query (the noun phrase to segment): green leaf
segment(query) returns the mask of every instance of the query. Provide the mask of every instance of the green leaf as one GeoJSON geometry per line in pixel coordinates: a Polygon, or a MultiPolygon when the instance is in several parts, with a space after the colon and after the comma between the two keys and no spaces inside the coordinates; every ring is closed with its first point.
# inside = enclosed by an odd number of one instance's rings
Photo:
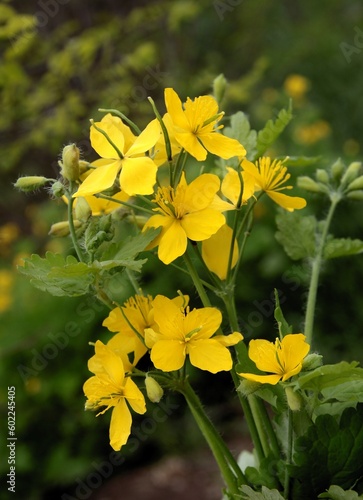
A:
{"type": "Polygon", "coordinates": [[[363,241],[358,239],[342,238],[338,239],[332,238],[327,241],[324,248],[324,253],[323,255],[325,259],[328,259],[358,254],[363,252],[363,241]]]}
{"type": "Polygon", "coordinates": [[[263,155],[267,149],[271,146],[286,127],[293,117],[292,112],[292,105],[290,100],[288,109],[282,109],[278,114],[276,120],[269,120],[261,131],[258,132],[257,139],[257,151],[255,156],[255,160],[256,159],[263,155]]]}
{"type": "Polygon", "coordinates": [[[146,231],[138,233],[136,236],[130,236],[119,242],[112,242],[103,253],[100,261],[119,261],[124,262],[130,260],[134,260],[137,255],[144,250],[150,242],[154,240],[162,228],[151,228],[146,231]]]}
{"type": "Polygon", "coordinates": [[[279,332],[281,337],[283,337],[288,334],[292,334],[292,326],[288,324],[286,320],[283,315],[282,310],[280,306],[278,292],[275,288],[274,292],[275,298],[276,307],[275,305],[274,316],[276,321],[277,321],[279,332]]]}
{"type": "Polygon", "coordinates": [[[294,465],[289,466],[290,476],[293,480],[292,494],[291,498],[299,500],[310,498],[315,498],[322,492],[326,490],[333,484],[345,489],[351,489],[363,475],[363,463],[362,459],[363,441],[363,405],[358,405],[357,409],[349,408],[344,411],[339,424],[332,415],[321,415],[316,419],[315,424],[311,425],[306,434],[296,440],[294,459],[294,465]]]}
{"type": "Polygon", "coordinates": [[[312,166],[318,164],[323,160],[322,156],[311,157],[301,156],[287,156],[289,157],[283,156],[285,157],[276,157],[277,160],[282,160],[284,161],[284,165],[288,167],[307,167],[312,166]]]}
{"type": "Polygon", "coordinates": [[[230,120],[231,126],[223,128],[223,132],[225,136],[236,139],[244,146],[247,152],[247,158],[253,160],[256,154],[257,133],[255,130],[251,130],[249,121],[246,114],[240,111],[235,114],[231,116],[230,120]]]}
{"type": "Polygon", "coordinates": [[[327,492],[323,493],[318,496],[318,498],[325,498],[333,500],[353,500],[358,499],[363,497],[362,495],[358,496],[358,493],[352,490],[344,490],[338,486],[336,485],[332,485],[327,492]]]}
{"type": "Polygon", "coordinates": [[[275,489],[271,490],[263,486],[261,492],[254,491],[251,487],[244,485],[240,488],[241,494],[242,492],[241,499],[246,500],[284,500],[284,497],[275,489]]]}
{"type": "Polygon", "coordinates": [[[276,239],[283,247],[288,256],[293,260],[297,260],[315,256],[315,242],[316,238],[317,222],[315,216],[304,216],[296,212],[281,212],[276,218],[278,230],[275,235],[276,239]]]}
{"type": "Polygon", "coordinates": [[[84,263],[78,262],[76,258],[72,256],[65,258],[61,255],[47,252],[44,259],[34,253],[30,259],[25,259],[24,267],[18,266],[18,271],[31,278],[30,282],[36,287],[55,296],[79,296],[88,293],[90,286],[94,280],[94,276],[90,271],[89,267],[84,263]]]}

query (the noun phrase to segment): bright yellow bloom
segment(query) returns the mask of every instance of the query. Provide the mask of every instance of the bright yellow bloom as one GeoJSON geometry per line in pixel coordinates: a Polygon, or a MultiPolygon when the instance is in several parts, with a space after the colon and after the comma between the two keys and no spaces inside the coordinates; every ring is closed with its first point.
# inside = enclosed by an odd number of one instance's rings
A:
{"type": "Polygon", "coordinates": [[[144,155],[156,144],[160,136],[160,126],[156,119],[149,123],[142,133],[138,136],[134,135],[128,126],[124,124],[120,118],[107,114],[102,120],[91,126],[90,134],[91,144],[101,158],[92,163],[95,168],[82,183],[80,187],[74,196],[86,196],[98,193],[111,188],[120,172],[119,179],[121,189],[130,196],[137,194],[145,195],[153,193],[153,187],[156,181],[157,167],[150,157],[144,155]],[[96,127],[107,134],[107,139],[96,127]]]}
{"type": "MultiPolygon", "coordinates": [[[[153,160],[157,166],[161,166],[168,160],[167,155],[165,143],[165,139],[160,126],[160,137],[153,149],[153,160]]],[[[166,113],[163,117],[163,121],[168,133],[170,144],[172,157],[174,158],[181,150],[180,144],[176,141],[174,133],[173,126],[170,116],[166,113]]]]}
{"type": "Polygon", "coordinates": [[[189,311],[189,308],[179,307],[168,298],[158,295],[154,300],[154,318],[159,330],[145,329],[145,337],[146,343],[151,349],[151,359],[155,367],[166,372],[177,370],[183,366],[187,355],[189,355],[191,364],[198,368],[214,373],[232,369],[232,360],[231,355],[227,347],[237,344],[243,337],[238,331],[226,336],[222,335],[213,336],[220,326],[222,319],[222,315],[218,309],[210,307],[189,311]]]}
{"type": "Polygon", "coordinates": [[[276,203],[287,210],[292,211],[295,209],[303,209],[306,205],[306,199],[299,197],[294,197],[281,193],[282,190],[289,190],[293,188],[291,185],[283,186],[291,177],[286,168],[281,161],[275,160],[271,161],[270,157],[261,157],[255,164],[245,159],[241,165],[245,173],[253,177],[255,182],[255,191],[263,191],[276,203]]]}
{"type": "Polygon", "coordinates": [[[185,150],[199,161],[205,160],[207,155],[207,151],[223,158],[228,159],[235,156],[244,157],[246,153],[245,148],[235,139],[228,138],[217,132],[223,126],[217,124],[223,116],[223,112],[218,113],[218,102],[211,96],[204,96],[198,97],[193,100],[188,98],[183,107],[182,103],[176,92],[168,87],[165,91],[165,100],[167,111],[173,123],[175,138],[185,150]]]}
{"type": "Polygon", "coordinates": [[[281,341],[277,338],[274,343],[262,339],[252,340],[249,345],[249,357],[256,365],[259,370],[271,373],[271,375],[260,375],[248,373],[239,373],[239,375],[249,380],[262,383],[266,383],[276,385],[280,380],[285,381],[300,372],[302,368],[302,361],[310,350],[310,346],[305,342],[306,336],[300,333],[298,334],[287,334],[281,341]]]}
{"type": "Polygon", "coordinates": [[[225,217],[217,210],[210,207],[220,186],[219,178],[213,174],[203,174],[187,185],[184,174],[176,189],[169,187],[160,187],[154,200],[160,208],[154,209],[160,213],[151,217],[144,226],[144,230],[153,227],[162,227],[161,231],[150,247],[159,245],[158,252],[159,259],[167,265],[186,252],[188,238],[194,241],[202,241],[209,238],[213,234],[225,223],[225,217]]]}
{"type": "MultiPolygon", "coordinates": [[[[233,232],[229,226],[225,224],[213,235],[209,239],[202,242],[202,257],[209,270],[216,274],[222,281],[227,278],[228,264],[233,232]]],[[[231,268],[233,269],[237,262],[239,253],[237,241],[234,241],[233,255],[231,263],[231,268]]]]}
{"type": "Polygon", "coordinates": [[[112,349],[98,340],[95,344],[95,355],[89,361],[89,368],[95,375],[88,379],[83,386],[84,392],[87,398],[86,409],[97,409],[105,407],[97,416],[103,413],[113,407],[110,425],[110,444],[115,451],[119,450],[127,441],[131,431],[132,417],[128,405],[137,413],[142,414],[146,412],[146,408],[144,396],[136,385],[129,376],[125,376],[125,372],[122,360],[112,349]]]}

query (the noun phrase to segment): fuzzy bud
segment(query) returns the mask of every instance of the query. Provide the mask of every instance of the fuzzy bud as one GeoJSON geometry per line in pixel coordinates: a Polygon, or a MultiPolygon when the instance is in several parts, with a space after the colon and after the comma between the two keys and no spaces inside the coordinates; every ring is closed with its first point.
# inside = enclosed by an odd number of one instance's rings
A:
{"type": "Polygon", "coordinates": [[[347,188],[348,191],[360,190],[363,189],[363,176],[359,176],[348,185],[347,188]]]}
{"type": "Polygon", "coordinates": [[[315,181],[309,177],[307,176],[299,176],[297,180],[297,186],[307,191],[319,193],[322,192],[320,185],[315,181]]]}
{"type": "Polygon", "coordinates": [[[145,379],[146,392],[148,397],[151,402],[155,403],[159,403],[162,397],[164,392],[162,388],[156,380],[148,375],[147,375],[145,379]]]}
{"type": "Polygon", "coordinates": [[[302,366],[302,370],[305,371],[310,371],[322,366],[323,362],[323,356],[319,354],[315,353],[311,353],[306,356],[303,361],[302,366]]]}
{"type": "Polygon", "coordinates": [[[321,169],[317,169],[316,172],[316,177],[317,181],[327,185],[329,182],[329,175],[326,170],[321,169]]]}
{"type": "Polygon", "coordinates": [[[363,190],[353,190],[355,191],[351,191],[345,196],[348,198],[353,200],[362,201],[363,199],[363,190]]]}
{"type": "Polygon", "coordinates": [[[349,184],[358,177],[360,169],[361,169],[361,163],[359,162],[352,162],[347,168],[342,178],[341,183],[342,185],[346,185],[349,184]]]}
{"type": "Polygon", "coordinates": [[[34,191],[39,188],[45,185],[48,181],[48,179],[42,176],[24,176],[26,177],[22,177],[18,178],[18,179],[14,185],[14,187],[24,192],[29,192],[34,191]]]}
{"type": "MultiPolygon", "coordinates": [[[[67,221],[62,221],[60,222],[54,223],[51,227],[49,233],[47,233],[51,236],[60,237],[68,236],[70,233],[69,222],[67,221]]],[[[74,227],[77,229],[81,227],[82,223],[78,220],[74,220],[74,227]]]]}
{"type": "Polygon", "coordinates": [[[224,75],[222,74],[221,74],[215,78],[213,82],[213,94],[218,104],[220,104],[224,97],[227,85],[227,81],[224,75]]]}
{"type": "Polygon", "coordinates": [[[331,167],[331,174],[333,179],[339,182],[343,174],[345,166],[341,159],[339,158],[331,167]]]}
{"type": "Polygon", "coordinates": [[[61,167],[61,175],[69,181],[74,181],[78,180],[80,174],[79,161],[79,150],[74,143],[63,147],[62,158],[62,162],[60,163],[61,167]]]}
{"type": "Polygon", "coordinates": [[[293,411],[299,411],[301,407],[302,403],[302,401],[301,396],[292,389],[293,388],[288,386],[285,388],[285,392],[289,408],[293,411]]]}
{"type": "Polygon", "coordinates": [[[87,220],[91,214],[91,210],[89,205],[85,198],[81,197],[77,197],[74,209],[75,218],[79,220],[87,220]]]}
{"type": "Polygon", "coordinates": [[[57,181],[53,183],[51,189],[53,196],[55,196],[56,198],[60,198],[65,195],[65,190],[64,185],[59,181],[57,181]]]}

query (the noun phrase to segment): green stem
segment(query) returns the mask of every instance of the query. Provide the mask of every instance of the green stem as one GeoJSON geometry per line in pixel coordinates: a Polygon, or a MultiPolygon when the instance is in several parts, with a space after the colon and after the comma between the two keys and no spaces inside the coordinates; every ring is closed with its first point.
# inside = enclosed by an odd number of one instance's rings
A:
{"type": "Polygon", "coordinates": [[[67,206],[68,214],[68,218],[70,233],[73,245],[76,252],[78,258],[80,262],[84,262],[84,258],[79,245],[74,225],[73,212],[73,206],[75,199],[72,197],[74,184],[72,180],[70,183],[69,191],[66,195],[68,200],[68,208],[67,206]]]}
{"type": "Polygon", "coordinates": [[[238,494],[238,485],[244,484],[248,484],[245,477],[233,456],[206,414],[198,397],[186,380],[181,391],[184,396],[196,422],[208,444],[214,456],[229,492],[233,494],[238,494]]]}
{"type": "MultiPolygon", "coordinates": [[[[290,465],[292,461],[292,457],[293,435],[293,424],[292,420],[293,418],[293,414],[292,410],[288,407],[288,430],[287,443],[288,447],[287,450],[286,465],[290,465]]],[[[284,490],[284,498],[287,499],[289,498],[289,494],[290,478],[289,474],[288,467],[285,467],[284,490]]]]}
{"type": "Polygon", "coordinates": [[[199,295],[204,307],[211,307],[211,303],[202,283],[196,270],[193,262],[189,255],[187,249],[187,251],[184,255],[184,259],[190,275],[199,295]]]}
{"type": "Polygon", "coordinates": [[[152,210],[136,205],[123,201],[115,199],[115,198],[105,195],[101,194],[97,194],[96,197],[99,198],[114,202],[127,207],[138,210],[142,211],[150,215],[155,215],[155,214],[152,210]]]}
{"type": "Polygon", "coordinates": [[[305,318],[305,325],[304,332],[306,336],[306,342],[312,345],[315,309],[319,276],[323,259],[323,253],[331,221],[336,207],[340,200],[340,196],[331,198],[331,203],[327,217],[325,221],[323,231],[321,235],[317,251],[313,261],[311,274],[309,288],[305,318]]]}
{"type": "Polygon", "coordinates": [[[175,189],[179,183],[182,173],[184,169],[188,154],[189,153],[186,153],[184,149],[182,149],[178,156],[175,169],[173,182],[172,187],[175,189]]]}

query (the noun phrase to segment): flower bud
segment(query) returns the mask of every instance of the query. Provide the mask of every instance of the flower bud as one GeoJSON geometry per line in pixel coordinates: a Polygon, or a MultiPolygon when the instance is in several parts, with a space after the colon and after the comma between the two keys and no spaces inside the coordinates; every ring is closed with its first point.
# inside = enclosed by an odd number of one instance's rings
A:
{"type": "Polygon", "coordinates": [[[359,176],[348,185],[347,188],[348,191],[360,190],[363,189],[363,176],[359,176]]]}
{"type": "Polygon", "coordinates": [[[311,353],[306,356],[303,361],[302,366],[302,370],[304,371],[308,371],[313,370],[323,365],[323,360],[322,362],[323,356],[316,353],[311,353]]]}
{"type": "Polygon", "coordinates": [[[218,104],[220,104],[223,99],[226,89],[227,85],[227,81],[224,75],[222,74],[221,74],[215,78],[213,82],[213,94],[218,104]]]}
{"type": "Polygon", "coordinates": [[[156,380],[148,375],[147,375],[145,379],[145,383],[147,395],[150,401],[154,403],[158,403],[161,399],[163,395],[164,392],[162,388],[156,380]]]}
{"type": "Polygon", "coordinates": [[[61,198],[65,194],[65,190],[64,185],[59,181],[57,181],[53,183],[51,189],[53,195],[57,198],[61,198]]]}
{"type": "Polygon", "coordinates": [[[339,158],[331,167],[331,174],[333,179],[339,182],[343,174],[345,166],[341,159],[339,158]]]}
{"type": "Polygon", "coordinates": [[[322,169],[317,169],[315,174],[316,176],[317,181],[327,185],[329,182],[329,175],[327,171],[322,169]]]}
{"type": "Polygon", "coordinates": [[[62,161],[60,164],[62,168],[61,175],[66,179],[70,181],[74,181],[78,179],[80,174],[79,161],[79,150],[74,143],[63,147],[62,157],[62,161]]]}
{"type": "Polygon", "coordinates": [[[322,192],[320,185],[315,181],[309,177],[307,176],[299,176],[297,180],[297,186],[307,191],[319,193],[322,192]]]}
{"type": "MultiPolygon", "coordinates": [[[[56,223],[52,225],[48,234],[51,236],[60,237],[68,236],[70,233],[69,222],[67,221],[62,221],[56,223]]],[[[81,228],[82,224],[82,223],[78,220],[74,220],[74,225],[75,229],[81,228]]]]}
{"type": "Polygon", "coordinates": [[[348,167],[345,172],[341,180],[341,185],[345,185],[350,183],[358,177],[360,169],[361,169],[361,163],[359,162],[352,162],[348,167]]]}
{"type": "Polygon", "coordinates": [[[77,197],[74,209],[75,218],[78,220],[87,220],[91,214],[91,210],[89,205],[85,198],[83,197],[77,197]]]}
{"type": "Polygon", "coordinates": [[[285,392],[289,408],[293,411],[299,411],[301,407],[302,403],[302,401],[301,396],[297,393],[290,387],[289,386],[285,388],[285,392]]]}
{"type": "Polygon", "coordinates": [[[348,198],[353,200],[362,201],[363,199],[363,190],[353,190],[355,191],[351,191],[345,196],[348,198]]]}
{"type": "Polygon", "coordinates": [[[35,190],[45,185],[48,181],[48,179],[42,176],[25,176],[18,178],[18,179],[14,185],[14,187],[24,192],[30,192],[35,190]]]}

